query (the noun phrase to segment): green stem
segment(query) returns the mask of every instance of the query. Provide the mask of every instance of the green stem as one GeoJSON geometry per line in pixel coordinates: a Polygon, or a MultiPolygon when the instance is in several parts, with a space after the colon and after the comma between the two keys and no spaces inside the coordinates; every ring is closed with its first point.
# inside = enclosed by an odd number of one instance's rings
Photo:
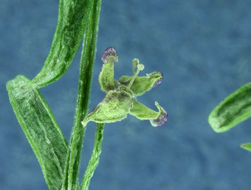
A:
{"type": "Polygon", "coordinates": [[[95,60],[97,39],[99,20],[101,5],[101,0],[93,0],[92,11],[89,18],[89,22],[85,30],[84,34],[84,38],[81,58],[80,65],[80,72],[79,77],[78,90],[77,103],[75,112],[73,129],[71,134],[69,150],[67,154],[67,160],[66,167],[64,173],[64,178],[62,188],[62,190],[74,190],[78,189],[78,177],[80,160],[82,148],[83,139],[85,130],[81,124],[81,122],[85,117],[88,111],[89,98],[90,94],[90,89],[92,77],[93,67],[95,60]]]}
{"type": "Polygon", "coordinates": [[[82,180],[82,184],[81,185],[80,190],[88,190],[90,183],[92,177],[96,168],[98,165],[100,157],[102,145],[103,135],[104,128],[104,124],[96,124],[97,129],[96,130],[94,146],[92,155],[89,161],[87,168],[85,172],[85,174],[82,180]]]}

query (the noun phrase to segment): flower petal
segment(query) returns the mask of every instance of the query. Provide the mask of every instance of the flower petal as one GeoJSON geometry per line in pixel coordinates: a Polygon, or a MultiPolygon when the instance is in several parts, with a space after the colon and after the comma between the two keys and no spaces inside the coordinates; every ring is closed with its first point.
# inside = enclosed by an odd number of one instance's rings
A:
{"type": "Polygon", "coordinates": [[[158,112],[155,111],[147,107],[143,104],[138,102],[139,101],[134,100],[133,102],[133,106],[130,110],[130,114],[141,120],[150,120],[152,126],[155,126],[153,127],[164,125],[167,120],[167,114],[165,110],[156,102],[155,103],[158,109],[158,112]]]}
{"type": "Polygon", "coordinates": [[[92,121],[98,123],[110,123],[119,121],[127,117],[127,115],[129,111],[132,106],[132,99],[130,94],[125,91],[121,90],[113,90],[108,92],[106,96],[91,113],[89,113],[87,117],[82,121],[83,126],[86,126],[89,121],[92,121]]]}
{"type": "Polygon", "coordinates": [[[115,88],[115,84],[116,84],[114,80],[114,62],[116,62],[118,61],[118,57],[117,56],[116,51],[114,48],[110,47],[105,50],[102,56],[103,65],[101,71],[99,75],[99,82],[102,91],[107,92],[110,90],[116,89],[115,88]]]}
{"type": "MultiPolygon", "coordinates": [[[[149,74],[148,74],[145,76],[140,76],[136,77],[130,89],[131,89],[136,96],[139,96],[150,90],[154,87],[158,86],[161,82],[163,78],[163,77],[162,73],[158,72],[154,72],[149,74]]],[[[119,80],[120,83],[124,85],[127,85],[131,82],[129,81],[133,78],[130,76],[122,76],[119,80]]]]}
{"type": "Polygon", "coordinates": [[[152,125],[152,126],[156,127],[164,125],[167,121],[168,119],[168,115],[166,111],[157,103],[159,102],[155,102],[155,104],[159,111],[159,115],[158,118],[151,120],[150,121],[152,125]]]}

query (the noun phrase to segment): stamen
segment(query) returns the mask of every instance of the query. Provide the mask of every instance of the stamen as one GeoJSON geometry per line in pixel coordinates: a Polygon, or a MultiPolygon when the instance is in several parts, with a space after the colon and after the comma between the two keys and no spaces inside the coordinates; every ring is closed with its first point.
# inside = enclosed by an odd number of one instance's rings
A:
{"type": "Polygon", "coordinates": [[[139,59],[135,58],[134,58],[132,62],[133,62],[133,66],[132,69],[134,75],[135,73],[135,69],[139,63],[139,59]]]}
{"type": "Polygon", "coordinates": [[[130,89],[133,83],[138,75],[140,71],[144,70],[144,65],[143,64],[139,64],[139,59],[135,58],[133,60],[133,76],[128,86],[129,90],[130,89]],[[135,71],[135,67],[137,67],[137,70],[135,74],[135,71]]]}

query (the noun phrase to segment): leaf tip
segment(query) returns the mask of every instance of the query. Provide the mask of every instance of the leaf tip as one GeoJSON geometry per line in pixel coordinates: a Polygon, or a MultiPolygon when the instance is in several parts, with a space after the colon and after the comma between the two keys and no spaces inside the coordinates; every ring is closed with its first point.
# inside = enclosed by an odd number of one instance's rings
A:
{"type": "Polygon", "coordinates": [[[251,152],[251,143],[243,143],[245,144],[241,144],[240,147],[246,150],[251,152]]]}

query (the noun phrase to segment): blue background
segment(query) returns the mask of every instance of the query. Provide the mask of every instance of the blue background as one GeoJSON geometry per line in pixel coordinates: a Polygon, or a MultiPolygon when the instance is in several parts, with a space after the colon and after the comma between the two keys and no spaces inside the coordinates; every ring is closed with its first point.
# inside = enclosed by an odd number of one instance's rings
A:
{"type": "MultiPolygon", "coordinates": [[[[116,77],[131,73],[131,60],[135,57],[139,58],[145,66],[144,74],[154,71],[160,71],[164,73],[163,83],[138,99],[155,110],[154,101],[156,100],[169,112],[169,119],[165,126],[157,128],[151,127],[149,121],[140,121],[131,116],[121,122],[107,125],[105,130],[101,160],[90,186],[90,190],[139,190],[187,190],[191,189],[200,190],[249,190],[251,185],[251,153],[239,148],[240,143],[251,142],[251,120],[248,120],[226,133],[218,134],[214,133],[208,124],[207,118],[211,110],[227,95],[251,80],[251,1],[247,0],[182,0],[104,0],[102,6],[96,63],[94,70],[90,109],[94,108],[103,98],[105,94],[100,91],[98,83],[98,75],[102,65],[100,58],[103,51],[106,47],[112,46],[116,48],[120,60],[116,65],[116,77]]],[[[47,189],[38,163],[14,115],[10,105],[5,87],[6,82],[19,74],[32,78],[39,72],[48,53],[57,21],[57,12],[58,0],[0,0],[0,162],[0,190],[43,190],[47,189]]],[[[80,54],[79,52],[68,72],[57,82],[41,90],[53,111],[67,139],[69,139],[74,112],[80,54]]],[[[95,127],[91,123],[87,130],[82,162],[81,175],[83,173],[92,149],[95,127]]]]}

